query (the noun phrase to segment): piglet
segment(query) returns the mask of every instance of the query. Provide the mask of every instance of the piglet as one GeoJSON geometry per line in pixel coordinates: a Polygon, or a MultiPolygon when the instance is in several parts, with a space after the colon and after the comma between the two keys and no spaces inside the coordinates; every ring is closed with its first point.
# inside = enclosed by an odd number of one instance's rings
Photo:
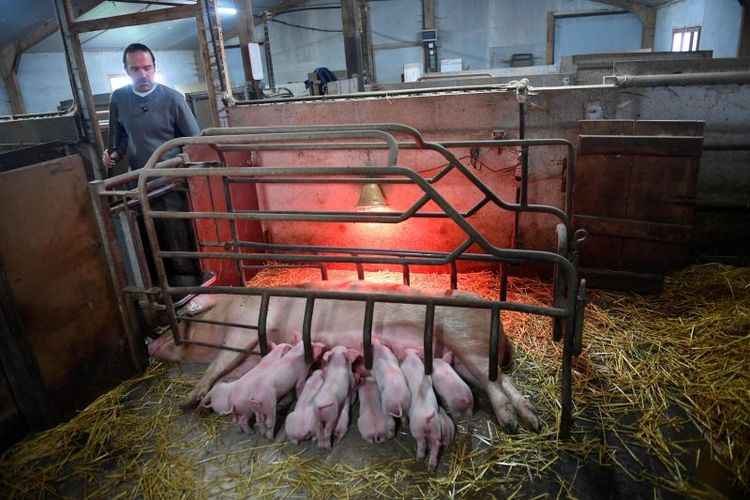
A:
{"type": "Polygon", "coordinates": [[[417,442],[417,459],[424,459],[428,448],[430,452],[428,466],[430,470],[434,470],[437,466],[440,448],[447,443],[449,437],[448,433],[449,429],[444,429],[444,423],[440,416],[438,404],[433,388],[431,376],[424,374],[424,366],[415,349],[407,349],[405,358],[401,366],[409,386],[412,398],[409,414],[409,421],[410,432],[417,442]]]}
{"type": "Polygon", "coordinates": [[[285,423],[285,430],[287,438],[293,443],[297,444],[312,437],[316,430],[316,414],[314,404],[315,397],[323,385],[324,381],[322,370],[315,370],[305,383],[294,409],[287,417],[285,423]]]}
{"type": "Polygon", "coordinates": [[[382,407],[388,415],[397,418],[407,418],[411,401],[411,394],[404,375],[399,366],[397,358],[389,348],[379,342],[373,341],[373,368],[372,372],[380,392],[382,407]]]}
{"type": "Polygon", "coordinates": [[[360,404],[357,425],[362,438],[371,443],[381,443],[388,439],[394,438],[395,433],[395,421],[390,415],[386,414],[381,403],[380,393],[374,377],[366,377],[358,390],[360,404]]]}
{"type": "Polygon", "coordinates": [[[227,415],[232,413],[232,407],[230,401],[230,394],[238,380],[251,371],[258,365],[262,358],[257,355],[251,354],[237,367],[228,374],[224,376],[221,382],[216,383],[206,395],[201,399],[200,406],[204,408],[210,408],[216,413],[220,415],[227,415]]]}
{"type": "Polygon", "coordinates": [[[453,359],[452,353],[446,352],[442,359],[436,357],[433,361],[433,368],[432,379],[434,389],[439,399],[442,404],[454,418],[462,416],[471,417],[473,410],[473,395],[470,388],[451,366],[453,359]]]}
{"type": "Polygon", "coordinates": [[[261,360],[253,369],[234,382],[229,398],[229,403],[231,406],[234,420],[240,427],[243,432],[249,433],[249,419],[254,410],[250,404],[254,393],[263,385],[268,384],[269,380],[268,373],[271,367],[287,353],[291,349],[291,345],[283,343],[277,345],[265,356],[261,360]]]}
{"type": "Polygon", "coordinates": [[[317,427],[316,431],[318,444],[321,448],[330,449],[332,436],[335,428],[337,429],[337,438],[342,437],[348,423],[348,408],[353,382],[351,364],[359,355],[358,351],[341,346],[337,346],[323,355],[323,359],[326,364],[324,371],[324,383],[317,395],[314,402],[317,421],[317,427]],[[345,422],[339,423],[339,415],[345,410],[345,422]]]}
{"type": "MultiPolygon", "coordinates": [[[[256,424],[263,429],[265,436],[269,439],[273,438],[276,422],[277,401],[295,388],[297,395],[301,394],[311,364],[306,363],[304,352],[304,346],[303,342],[299,342],[282,357],[267,368],[263,383],[257,385],[250,395],[248,405],[255,414],[256,424]]],[[[325,346],[320,343],[312,343],[312,363],[318,360],[325,346]]]]}

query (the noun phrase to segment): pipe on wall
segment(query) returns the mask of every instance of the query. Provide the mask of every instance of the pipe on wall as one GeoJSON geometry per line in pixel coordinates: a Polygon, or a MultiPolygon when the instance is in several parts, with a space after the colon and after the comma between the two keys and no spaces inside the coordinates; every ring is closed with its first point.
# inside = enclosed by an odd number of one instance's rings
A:
{"type": "Polygon", "coordinates": [[[730,72],[724,72],[673,74],[647,75],[621,75],[605,76],[604,83],[613,83],[619,87],[640,87],[663,86],[711,85],[742,84],[750,84],[750,71],[732,71],[730,72]]]}

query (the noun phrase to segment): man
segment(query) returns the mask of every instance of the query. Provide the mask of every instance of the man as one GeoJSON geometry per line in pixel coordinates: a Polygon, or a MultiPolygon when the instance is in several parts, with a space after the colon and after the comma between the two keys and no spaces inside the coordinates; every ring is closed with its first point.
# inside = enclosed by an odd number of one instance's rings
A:
{"type": "MultiPolygon", "coordinates": [[[[194,116],[186,104],[184,96],[175,90],[155,82],[156,64],[154,55],[148,47],[138,42],[128,46],[123,53],[123,65],[133,84],[115,90],[112,95],[110,105],[110,148],[104,152],[102,159],[106,167],[112,167],[127,154],[131,170],[141,169],[155,150],[166,141],[178,137],[199,135],[200,130],[194,116]]],[[[161,158],[165,159],[174,156],[180,151],[176,149],[170,151],[161,158]]]]}
{"type": "MultiPolygon", "coordinates": [[[[165,142],[177,137],[194,136],[200,133],[199,127],[182,94],[155,81],[156,63],[152,52],[146,45],[135,43],[128,46],[123,53],[123,65],[133,84],[114,90],[110,104],[110,148],[104,152],[102,159],[105,166],[111,168],[127,154],[131,170],[141,169],[156,149],[165,142]]],[[[190,221],[176,221],[156,220],[156,226],[161,247],[168,250],[196,250],[195,239],[190,221]]],[[[164,263],[171,281],[188,286],[201,284],[201,271],[196,259],[169,259],[164,263]]],[[[182,192],[172,191],[152,200],[152,209],[186,211],[189,205],[182,192]]],[[[162,159],[170,158],[179,153],[179,147],[163,154],[162,159]]],[[[130,182],[127,188],[134,188],[137,182],[130,182]]],[[[139,217],[139,227],[143,223],[139,217]]]]}

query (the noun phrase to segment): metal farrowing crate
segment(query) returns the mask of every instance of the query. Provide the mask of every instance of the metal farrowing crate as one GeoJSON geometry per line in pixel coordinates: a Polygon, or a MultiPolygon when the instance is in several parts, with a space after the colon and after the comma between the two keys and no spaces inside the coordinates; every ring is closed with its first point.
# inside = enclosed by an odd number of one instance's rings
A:
{"type": "Polygon", "coordinates": [[[257,330],[262,356],[269,350],[265,324],[270,297],[298,297],[306,300],[302,334],[307,360],[311,360],[311,325],[316,298],[364,302],[363,345],[366,368],[372,368],[372,324],[375,303],[415,303],[425,307],[424,349],[426,373],[431,373],[435,306],[448,306],[492,310],[491,330],[488,334],[489,378],[496,382],[505,340],[499,313],[504,310],[547,316],[553,319],[552,339],[562,342],[560,437],[569,437],[572,420],[572,358],[580,353],[586,293],[586,281],[578,278],[576,260],[585,233],[574,234],[571,222],[573,182],[575,175],[575,150],[571,143],[563,139],[534,139],[427,142],[418,130],[401,124],[355,124],[325,126],[220,128],[203,130],[202,136],[173,139],[159,147],[142,170],[91,183],[92,198],[106,256],[126,331],[130,333],[131,350],[143,349],[135,341],[139,314],[150,316],[160,309],[167,315],[175,343],[192,343],[221,349],[242,350],[181,338],[177,321],[207,322],[178,312],[174,297],[199,294],[232,294],[261,296],[261,307],[256,326],[215,321],[210,323],[257,330]],[[288,266],[314,266],[320,268],[323,279],[327,279],[327,264],[353,264],[360,279],[364,279],[363,264],[397,265],[402,268],[404,284],[410,284],[410,265],[451,266],[451,288],[457,288],[457,260],[497,263],[501,271],[499,299],[492,302],[461,297],[424,297],[393,294],[286,288],[253,288],[242,286],[173,286],[169,282],[163,261],[176,258],[205,259],[227,259],[235,262],[242,277],[245,269],[281,262],[288,266]],[[415,218],[450,218],[467,238],[450,252],[292,244],[277,244],[241,240],[237,228],[238,221],[293,221],[395,224],[415,218]],[[386,212],[233,210],[230,184],[258,184],[262,183],[305,184],[317,183],[362,184],[407,184],[418,187],[422,194],[407,210],[386,212]],[[496,247],[470,223],[470,218],[488,203],[516,213],[533,212],[557,218],[555,251],[544,251],[496,247]],[[331,167],[227,167],[226,150],[260,150],[265,149],[293,150],[326,149],[388,149],[387,165],[331,167]],[[523,152],[517,204],[503,201],[451,152],[449,148],[478,147],[520,146],[523,152]],[[528,147],[559,146],[567,149],[565,208],[528,203],[528,147]],[[212,196],[210,211],[173,211],[152,209],[150,198],[186,178],[221,178],[227,210],[217,210],[212,196]],[[154,221],[161,219],[228,220],[231,228],[231,240],[209,242],[199,242],[197,251],[161,249],[154,221]],[[553,304],[544,306],[507,301],[507,265],[526,262],[553,265],[553,304]],[[465,212],[458,212],[434,187],[451,171],[455,171],[482,193],[482,199],[465,212]],[[424,178],[411,169],[398,165],[399,149],[433,150],[444,157],[447,164],[432,177],[424,178]],[[161,162],[162,156],[173,148],[198,144],[207,145],[216,152],[218,162],[191,162],[185,153],[161,162]],[[134,213],[140,208],[156,271],[156,283],[152,283],[134,213]],[[119,218],[124,244],[114,244],[115,223],[119,218]],[[127,261],[142,272],[128,278],[125,271],[127,261]],[[393,135],[409,136],[414,142],[398,142],[393,135]],[[429,201],[439,207],[437,211],[422,210],[429,201]],[[467,251],[476,243],[483,253],[467,251]],[[362,139],[375,139],[376,143],[363,143],[362,139]],[[212,246],[222,251],[203,251],[212,246]]]}

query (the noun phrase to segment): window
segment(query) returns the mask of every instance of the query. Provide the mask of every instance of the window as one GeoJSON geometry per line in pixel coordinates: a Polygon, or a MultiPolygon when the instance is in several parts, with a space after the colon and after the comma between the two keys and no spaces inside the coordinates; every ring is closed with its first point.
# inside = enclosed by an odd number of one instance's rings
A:
{"type": "Polygon", "coordinates": [[[130,84],[131,80],[128,76],[118,75],[109,75],[109,80],[110,86],[112,91],[117,90],[116,89],[130,84]]]}
{"type": "Polygon", "coordinates": [[[672,50],[674,52],[684,52],[697,51],[699,47],[699,43],[701,27],[697,26],[698,27],[677,28],[673,29],[672,50]]]}
{"type": "MultiPolygon", "coordinates": [[[[131,80],[129,76],[113,74],[108,76],[109,84],[112,91],[116,90],[118,88],[131,84],[131,80]]],[[[164,79],[161,73],[157,72],[155,75],[155,82],[164,84],[164,79]]]]}

